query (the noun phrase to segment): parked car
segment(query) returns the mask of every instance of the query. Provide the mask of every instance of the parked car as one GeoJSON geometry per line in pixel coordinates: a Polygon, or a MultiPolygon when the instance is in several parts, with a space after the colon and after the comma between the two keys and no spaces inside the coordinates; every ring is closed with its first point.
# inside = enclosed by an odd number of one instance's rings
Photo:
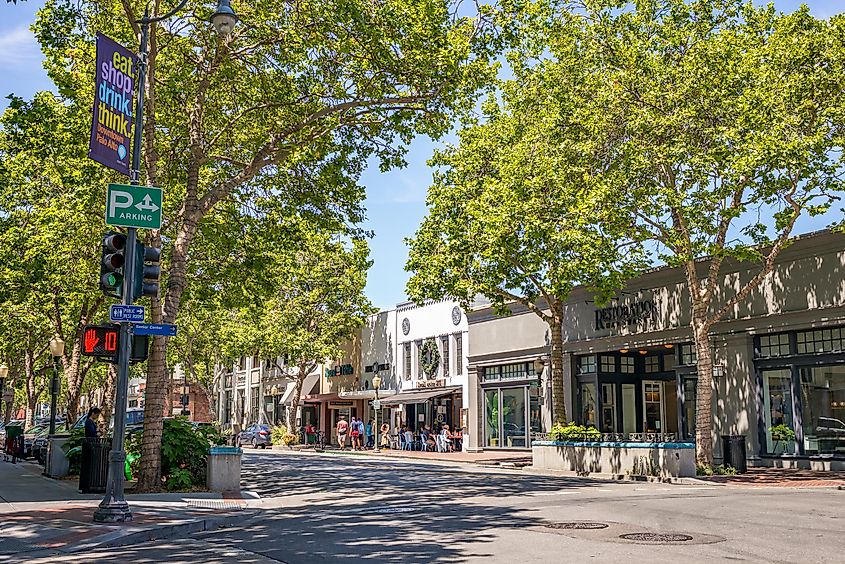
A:
{"type": "Polygon", "coordinates": [[[845,438],[845,422],[839,419],[828,417],[819,417],[816,429],[816,434],[820,437],[834,437],[845,438]]]}
{"type": "Polygon", "coordinates": [[[236,446],[250,445],[254,448],[260,447],[265,448],[269,445],[272,445],[271,438],[271,434],[269,425],[258,424],[254,424],[241,431],[236,438],[236,446]]]}
{"type": "Polygon", "coordinates": [[[49,424],[39,424],[31,427],[25,431],[23,435],[24,439],[24,447],[23,458],[27,458],[33,455],[33,446],[36,439],[43,436],[46,436],[49,430],[49,424]]]}

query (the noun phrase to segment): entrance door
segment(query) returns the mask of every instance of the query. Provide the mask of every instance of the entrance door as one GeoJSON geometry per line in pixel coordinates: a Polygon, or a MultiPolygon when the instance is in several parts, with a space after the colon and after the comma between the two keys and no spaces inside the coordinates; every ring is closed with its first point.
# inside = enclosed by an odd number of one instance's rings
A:
{"type": "Polygon", "coordinates": [[[780,425],[784,425],[794,429],[792,403],[792,379],[791,370],[787,369],[763,370],[764,405],[764,413],[766,429],[767,452],[774,454],[793,453],[796,445],[772,437],[771,428],[780,425]]]}
{"type": "Polygon", "coordinates": [[[660,433],[665,432],[665,412],[663,388],[663,382],[657,381],[643,381],[643,432],[650,433],[660,433]]]}

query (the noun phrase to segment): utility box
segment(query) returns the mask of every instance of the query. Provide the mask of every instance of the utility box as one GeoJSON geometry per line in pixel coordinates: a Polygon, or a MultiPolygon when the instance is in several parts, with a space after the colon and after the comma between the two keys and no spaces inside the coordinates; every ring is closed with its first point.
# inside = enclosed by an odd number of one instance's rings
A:
{"type": "Polygon", "coordinates": [[[69,437],[54,436],[48,439],[46,461],[44,474],[53,478],[62,478],[68,475],[69,471],[69,462],[63,448],[69,437]]]}
{"type": "Polygon", "coordinates": [[[210,448],[207,460],[207,486],[211,491],[220,492],[240,492],[240,485],[242,449],[235,447],[215,446],[210,448]]]}

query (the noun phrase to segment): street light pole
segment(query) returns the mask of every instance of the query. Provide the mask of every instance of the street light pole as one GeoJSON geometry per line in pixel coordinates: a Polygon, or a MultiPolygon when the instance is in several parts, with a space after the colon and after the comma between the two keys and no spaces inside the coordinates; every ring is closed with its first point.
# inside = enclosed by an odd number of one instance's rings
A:
{"type": "Polygon", "coordinates": [[[48,435],[51,437],[55,435],[55,431],[57,404],[57,398],[60,390],[59,369],[59,363],[64,352],[65,342],[57,335],[50,341],[49,346],[53,360],[53,376],[51,384],[51,399],[50,416],[49,431],[48,435]]]}
{"type": "MultiPolygon", "coordinates": [[[[109,456],[109,469],[105,495],[94,514],[95,522],[126,522],[132,520],[132,514],[124,496],[125,428],[128,388],[128,377],[133,335],[132,324],[123,321],[120,325],[120,348],[118,356],[118,370],[114,409],[114,422],[112,447],[109,456]]],[[[145,87],[147,70],[149,31],[150,24],[170,18],[186,5],[187,0],[182,0],[175,8],[162,16],[150,17],[148,4],[142,18],[135,23],[140,23],[141,31],[137,86],[136,113],[130,180],[132,185],[140,185],[140,165],[144,115],[145,87]]],[[[123,305],[133,305],[134,270],[137,235],[136,228],[129,227],[127,232],[125,263],[131,266],[124,271],[123,292],[123,305]]],[[[228,35],[238,20],[230,6],[230,0],[218,0],[217,10],[210,19],[220,35],[228,35]]]]}
{"type": "Polygon", "coordinates": [[[0,363],[0,411],[3,411],[0,414],[0,422],[5,423],[5,410],[2,410],[3,405],[5,401],[5,382],[9,371],[8,366],[4,363],[0,363]]]}
{"type": "Polygon", "coordinates": [[[375,389],[375,404],[374,406],[375,416],[374,420],[375,424],[376,441],[374,447],[374,452],[380,452],[380,435],[381,435],[378,423],[379,419],[380,403],[379,394],[379,390],[381,382],[381,379],[378,375],[378,365],[376,362],[373,366],[373,370],[376,375],[372,378],[372,382],[375,389]]]}

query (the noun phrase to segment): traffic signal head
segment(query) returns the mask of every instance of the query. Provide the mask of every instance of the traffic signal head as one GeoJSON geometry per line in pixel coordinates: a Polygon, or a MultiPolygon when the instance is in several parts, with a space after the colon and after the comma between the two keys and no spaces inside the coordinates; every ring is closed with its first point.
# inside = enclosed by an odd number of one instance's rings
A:
{"type": "Polygon", "coordinates": [[[119,298],[122,296],[123,276],[125,260],[124,254],[126,245],[126,237],[120,233],[112,232],[108,232],[104,235],[101,247],[101,257],[99,286],[101,290],[105,295],[119,298]]]}
{"type": "Polygon", "coordinates": [[[147,247],[140,243],[137,243],[135,255],[134,285],[133,292],[133,299],[137,299],[143,296],[157,296],[159,290],[160,268],[159,264],[160,260],[160,249],[152,247],[147,247]]]}

